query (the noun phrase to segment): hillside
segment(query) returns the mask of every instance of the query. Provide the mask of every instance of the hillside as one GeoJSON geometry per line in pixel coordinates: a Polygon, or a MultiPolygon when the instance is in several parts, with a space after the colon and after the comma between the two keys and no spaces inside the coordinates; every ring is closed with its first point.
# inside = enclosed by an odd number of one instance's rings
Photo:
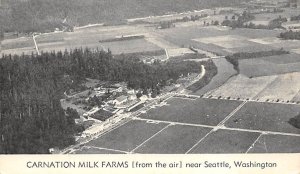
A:
{"type": "Polygon", "coordinates": [[[83,0],[50,0],[46,1],[42,0],[13,0],[6,3],[6,10],[0,10],[0,26],[2,26],[2,30],[27,32],[34,31],[42,31],[48,29],[52,29],[61,23],[66,17],[68,23],[72,25],[84,25],[90,23],[119,23],[123,20],[129,18],[141,17],[153,15],[160,15],[172,12],[180,12],[184,11],[214,7],[227,6],[233,6],[248,0],[83,0]]]}

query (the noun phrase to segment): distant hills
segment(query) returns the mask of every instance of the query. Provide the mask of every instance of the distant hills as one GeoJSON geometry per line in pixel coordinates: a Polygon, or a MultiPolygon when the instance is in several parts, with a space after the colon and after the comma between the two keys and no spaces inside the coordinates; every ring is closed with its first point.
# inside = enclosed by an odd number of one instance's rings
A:
{"type": "Polygon", "coordinates": [[[5,2],[6,10],[2,10],[0,13],[0,26],[2,26],[2,30],[11,31],[16,31],[25,32],[36,31],[51,30],[56,27],[65,19],[71,25],[83,25],[91,23],[119,23],[128,18],[143,17],[153,15],[160,15],[172,12],[180,12],[198,9],[226,6],[234,6],[249,0],[46,0],[8,0],[10,1],[1,0],[5,2]]]}

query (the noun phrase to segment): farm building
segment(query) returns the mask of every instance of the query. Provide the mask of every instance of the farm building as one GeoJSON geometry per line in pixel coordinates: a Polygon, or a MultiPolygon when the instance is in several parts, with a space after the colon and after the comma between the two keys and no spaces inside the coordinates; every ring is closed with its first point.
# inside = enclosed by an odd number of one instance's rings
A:
{"type": "Polygon", "coordinates": [[[116,105],[120,105],[128,101],[128,97],[123,95],[118,97],[112,102],[116,105]]]}

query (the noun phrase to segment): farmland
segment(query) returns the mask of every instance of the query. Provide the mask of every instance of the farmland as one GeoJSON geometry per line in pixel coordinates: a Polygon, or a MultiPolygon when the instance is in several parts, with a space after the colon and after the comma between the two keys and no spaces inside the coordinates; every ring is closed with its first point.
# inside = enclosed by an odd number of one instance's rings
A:
{"type": "MultiPolygon", "coordinates": [[[[183,154],[187,153],[191,154],[206,153],[263,153],[286,152],[298,152],[300,150],[296,144],[300,142],[300,132],[285,121],[300,111],[298,106],[285,104],[276,104],[253,102],[249,102],[239,107],[241,109],[233,108],[232,113],[225,115],[229,118],[223,118],[221,122],[213,125],[209,123],[186,123],[173,121],[171,117],[167,120],[155,120],[143,116],[138,118],[112,130],[104,135],[98,137],[93,140],[74,152],[75,153],[119,153],[117,154],[128,153],[157,154],[183,154]],[[288,114],[286,117],[282,113],[288,114]]],[[[156,111],[166,106],[157,106],[156,111]]],[[[218,101],[213,99],[206,99],[212,102],[218,101]]],[[[193,100],[188,100],[184,103],[191,102],[193,100]]],[[[174,102],[172,103],[168,103],[176,106],[174,102]]]]}
{"type": "Polygon", "coordinates": [[[227,97],[235,98],[241,98],[245,99],[254,97],[262,90],[274,80],[275,80],[276,76],[251,78],[251,79],[242,75],[240,75],[233,77],[227,81],[227,83],[215,90],[211,93],[208,93],[207,95],[227,97]]]}
{"type": "MultiPolygon", "coordinates": [[[[278,37],[280,33],[288,30],[283,27],[272,30],[268,29],[234,28],[220,25],[226,17],[232,20],[233,13],[242,13],[244,8],[233,8],[234,12],[223,14],[218,12],[224,10],[219,8],[180,13],[173,13],[191,9],[177,4],[176,9],[170,13],[161,13],[159,8],[145,14],[164,14],[163,16],[155,16],[145,17],[143,11],[138,15],[129,15],[130,11],[122,11],[129,19],[121,24],[112,26],[102,23],[84,26],[75,26],[72,32],[60,31],[45,33],[36,33],[35,37],[38,49],[35,48],[33,37],[21,37],[13,39],[6,39],[1,42],[1,53],[8,54],[29,55],[33,53],[43,52],[71,50],[88,47],[92,52],[98,50],[111,51],[113,60],[137,60],[137,65],[147,64],[151,66],[160,61],[161,65],[166,65],[170,62],[179,62],[179,67],[189,60],[193,66],[197,62],[201,62],[201,72],[178,73],[179,79],[165,79],[164,75],[157,75],[160,65],[152,71],[141,71],[137,68],[129,68],[127,77],[136,72],[144,72],[133,77],[147,77],[136,81],[141,82],[137,89],[130,89],[127,84],[122,84],[120,92],[112,92],[117,99],[127,90],[131,92],[130,97],[137,99],[135,105],[130,108],[122,104],[117,105],[117,100],[106,101],[102,104],[115,111],[111,115],[110,119],[98,121],[91,129],[86,130],[93,133],[78,135],[84,140],[62,152],[78,154],[187,154],[210,153],[257,153],[300,152],[300,129],[288,122],[300,113],[300,40],[282,40],[278,37]],[[211,73],[212,64],[216,73],[201,89],[197,88],[192,89],[193,85],[205,81],[205,77],[211,73]],[[166,88],[155,90],[142,89],[147,80],[153,82],[152,88],[159,87],[163,82],[166,88]],[[159,23],[177,20],[171,27],[162,28],[159,23]],[[227,58],[236,54],[243,55],[233,63],[227,58]],[[191,16],[203,14],[208,15],[195,21],[191,21],[191,16]],[[151,79],[154,74],[163,80],[151,79]],[[258,56],[249,57],[243,56],[251,53],[258,56]],[[261,52],[275,52],[267,56],[261,52]],[[182,21],[186,17],[189,21],[182,21]]],[[[60,102],[62,109],[73,108],[82,116],[87,111],[79,100],[88,100],[98,93],[109,93],[110,89],[102,90],[102,81],[89,79],[85,84],[89,90],[78,92],[72,99],[72,103],[63,98],[60,102]]],[[[289,10],[284,8],[285,12],[275,13],[262,13],[254,14],[255,19],[247,22],[266,25],[272,20],[281,17],[289,17],[300,13],[300,8],[289,10]]],[[[163,72],[167,75],[176,73],[167,68],[163,72]]],[[[114,73],[120,76],[124,74],[115,73],[120,66],[112,66],[106,69],[116,68],[114,73]]],[[[101,75],[103,69],[99,69],[95,74],[95,78],[101,75]]],[[[167,9],[172,7],[162,3],[167,9]]],[[[120,16],[110,16],[120,20],[120,16]]],[[[142,7],[138,2],[137,9],[142,7]]],[[[135,78],[132,78],[130,82],[135,82],[135,78]]],[[[147,1],[146,5],[153,7],[147,1]]]]}
{"type": "Polygon", "coordinates": [[[249,153],[288,153],[299,152],[300,149],[299,148],[300,139],[297,137],[281,135],[262,135],[250,150],[249,153]]]}
{"type": "Polygon", "coordinates": [[[216,125],[220,123],[228,114],[238,106],[242,102],[236,101],[219,100],[203,99],[192,100],[186,99],[174,98],[167,101],[167,105],[163,106],[159,108],[150,110],[145,114],[141,115],[142,118],[164,121],[169,121],[182,123],[199,124],[212,125],[216,125]]]}
{"type": "Polygon", "coordinates": [[[197,127],[181,125],[174,125],[176,126],[171,126],[167,128],[167,129],[156,136],[139,148],[134,152],[139,153],[146,153],[167,154],[167,153],[174,154],[180,154],[184,153],[188,150],[211,130],[210,128],[197,127]]]}
{"type": "Polygon", "coordinates": [[[92,141],[87,144],[89,146],[94,146],[98,147],[111,148],[119,150],[128,151],[134,150],[138,145],[146,140],[167,126],[167,124],[162,123],[154,124],[156,123],[150,124],[145,122],[139,121],[132,121],[125,125],[106,134],[100,138],[92,141]],[[119,143],[114,143],[116,142],[121,142],[119,143]],[[148,131],[143,131],[143,130],[147,130],[148,131]],[[129,141],[126,140],[131,140],[129,141]]]}
{"type": "Polygon", "coordinates": [[[219,130],[214,132],[213,132],[192,150],[191,153],[241,153],[245,153],[247,150],[251,145],[258,137],[260,133],[243,132],[239,131],[225,130],[219,130]]]}
{"type": "Polygon", "coordinates": [[[258,130],[289,133],[299,134],[300,130],[294,127],[288,123],[289,119],[295,117],[300,111],[299,105],[289,104],[263,103],[255,102],[250,102],[243,106],[233,117],[231,117],[225,125],[225,126],[233,128],[241,128],[254,130],[258,130]]]}

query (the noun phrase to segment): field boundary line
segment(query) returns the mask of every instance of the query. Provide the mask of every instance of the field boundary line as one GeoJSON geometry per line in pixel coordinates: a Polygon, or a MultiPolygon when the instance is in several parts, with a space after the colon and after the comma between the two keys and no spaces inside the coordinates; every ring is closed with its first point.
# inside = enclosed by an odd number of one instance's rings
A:
{"type": "Polygon", "coordinates": [[[300,137],[300,134],[291,133],[277,132],[272,131],[256,130],[246,129],[236,128],[232,128],[224,127],[226,128],[221,128],[219,129],[227,130],[231,130],[238,131],[247,132],[260,133],[264,133],[266,135],[278,135],[291,136],[300,137]]]}
{"type": "Polygon", "coordinates": [[[250,146],[246,152],[245,151],[246,155],[255,145],[257,141],[258,142],[259,139],[261,139],[259,138],[265,134],[261,133],[257,138],[252,144],[251,146],[250,144],[250,146]]]}
{"type": "Polygon", "coordinates": [[[217,126],[213,127],[215,128],[213,129],[201,139],[186,152],[185,154],[188,154],[190,152],[197,146],[209,135],[213,132],[214,132],[219,129],[223,126],[224,126],[224,123],[230,118],[241,108],[248,102],[246,101],[245,101],[241,104],[226,117],[225,118],[224,120],[220,122],[217,126]]]}
{"type": "Polygon", "coordinates": [[[206,125],[198,124],[184,123],[169,121],[164,121],[151,119],[147,119],[138,117],[132,119],[134,120],[149,121],[153,121],[158,122],[170,124],[179,125],[189,126],[198,127],[213,128],[217,127],[215,126],[206,125]]]}
{"type": "Polygon", "coordinates": [[[218,124],[218,126],[222,126],[236,113],[249,101],[245,101],[241,104],[234,110],[226,117],[225,118],[225,119],[218,124]]]}
{"type": "Polygon", "coordinates": [[[130,153],[132,153],[146,143],[157,135],[162,132],[166,129],[172,125],[173,124],[169,124],[167,125],[162,129],[156,133],[146,140],[139,145],[137,147],[130,151],[130,153]]]}
{"type": "Polygon", "coordinates": [[[203,137],[195,144],[186,152],[184,153],[186,154],[190,153],[193,149],[201,143],[207,136],[216,131],[217,130],[213,129],[209,132],[203,137]]]}
{"type": "Polygon", "coordinates": [[[125,153],[128,154],[129,152],[121,150],[107,148],[92,146],[86,146],[84,147],[96,148],[94,149],[105,150],[112,151],[125,153]]]}

